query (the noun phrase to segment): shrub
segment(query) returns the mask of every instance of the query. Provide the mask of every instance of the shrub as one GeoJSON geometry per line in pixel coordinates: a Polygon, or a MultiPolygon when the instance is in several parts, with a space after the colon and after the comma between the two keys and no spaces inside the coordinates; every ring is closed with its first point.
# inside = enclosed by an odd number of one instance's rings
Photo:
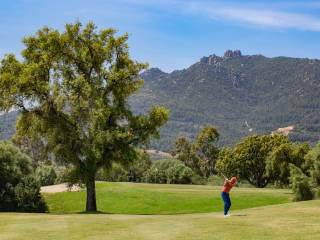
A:
{"type": "Polygon", "coordinates": [[[292,164],[290,164],[290,181],[292,188],[293,191],[295,195],[294,201],[298,201],[310,200],[314,198],[313,197],[312,187],[309,181],[309,178],[303,173],[301,169],[292,164]]]}
{"type": "Polygon", "coordinates": [[[193,171],[189,168],[182,164],[177,164],[168,168],[166,172],[167,179],[167,183],[172,184],[187,184],[192,182],[193,171]]]}
{"type": "MultiPolygon", "coordinates": [[[[144,179],[145,182],[152,183],[167,183],[167,179],[166,174],[164,170],[160,169],[156,166],[152,166],[145,174],[144,179]]],[[[161,161],[163,160],[158,160],[161,161]]]]}
{"type": "Polygon", "coordinates": [[[193,173],[193,174],[191,178],[191,183],[197,185],[204,185],[208,184],[208,178],[204,177],[203,177],[199,175],[194,172],[193,173]]]}
{"type": "Polygon", "coordinates": [[[313,184],[316,187],[320,187],[320,154],[315,160],[314,158],[313,164],[311,168],[311,176],[313,184]]]}
{"type": "Polygon", "coordinates": [[[42,186],[46,186],[55,184],[56,178],[57,180],[57,175],[55,170],[53,166],[51,165],[41,164],[37,167],[36,172],[36,176],[39,181],[41,185],[42,186]]]}
{"type": "Polygon", "coordinates": [[[0,142],[0,211],[16,211],[39,212],[45,211],[45,204],[40,195],[40,182],[32,175],[31,159],[17,148],[8,142],[0,142]]]}
{"type": "Polygon", "coordinates": [[[220,176],[216,175],[212,175],[214,176],[210,176],[208,179],[209,184],[211,185],[218,186],[222,186],[224,183],[224,178],[220,176]]]}
{"type": "Polygon", "coordinates": [[[55,180],[55,184],[58,184],[67,182],[67,180],[68,180],[66,176],[67,174],[68,169],[71,169],[64,166],[57,166],[56,165],[55,170],[57,176],[55,180]]]}
{"type": "Polygon", "coordinates": [[[155,183],[159,183],[180,184],[187,184],[192,183],[192,180],[195,174],[194,173],[191,169],[191,168],[185,166],[184,164],[177,160],[173,159],[167,159],[163,160],[159,160],[152,165],[150,169],[146,172],[145,176],[145,180],[146,182],[155,183]]]}
{"type": "Polygon", "coordinates": [[[128,174],[127,180],[130,182],[142,182],[145,172],[151,167],[152,163],[149,154],[143,151],[138,151],[138,158],[136,159],[131,163],[129,165],[127,168],[128,174]]]}
{"type": "Polygon", "coordinates": [[[21,179],[20,183],[17,184],[14,190],[15,192],[15,198],[17,206],[17,209],[19,209],[19,211],[28,212],[45,212],[46,208],[46,207],[45,203],[41,197],[40,190],[40,185],[38,181],[32,176],[28,176],[21,179]]]}

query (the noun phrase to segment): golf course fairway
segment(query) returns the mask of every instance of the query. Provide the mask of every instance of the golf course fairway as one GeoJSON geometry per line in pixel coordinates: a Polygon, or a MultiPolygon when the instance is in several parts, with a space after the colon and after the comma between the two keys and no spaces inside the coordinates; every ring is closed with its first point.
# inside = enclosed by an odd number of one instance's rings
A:
{"type": "MultiPolygon", "coordinates": [[[[98,210],[103,213],[124,214],[175,214],[198,213],[221,212],[223,208],[223,204],[220,194],[221,186],[199,185],[180,185],[160,184],[126,183],[119,183],[97,182],[96,185],[98,210]]],[[[231,194],[232,206],[231,210],[243,209],[277,204],[288,203],[292,201],[292,194],[290,190],[284,189],[267,189],[245,188],[240,187],[232,189],[231,194]]],[[[85,208],[86,192],[83,190],[78,192],[65,192],[45,194],[44,195],[50,213],[79,213],[83,212],[85,208]]]]}
{"type": "Polygon", "coordinates": [[[215,240],[231,239],[242,240],[262,240],[266,239],[271,240],[284,240],[288,239],[293,240],[311,240],[320,239],[320,200],[295,203],[291,203],[232,211],[232,216],[228,218],[224,218],[221,213],[205,213],[170,215],[139,215],[105,214],[35,214],[13,213],[0,213],[0,240],[14,240],[39,239],[43,240],[54,239],[77,239],[96,240],[104,239],[113,240],[128,239],[132,240],[157,239],[163,240],[184,239],[195,239],[202,240],[206,239],[215,240]]]}

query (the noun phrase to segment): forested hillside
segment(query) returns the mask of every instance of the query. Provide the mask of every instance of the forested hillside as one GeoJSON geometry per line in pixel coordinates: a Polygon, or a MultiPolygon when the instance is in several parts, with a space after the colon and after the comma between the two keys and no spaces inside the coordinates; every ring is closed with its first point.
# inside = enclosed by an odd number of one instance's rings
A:
{"type": "Polygon", "coordinates": [[[165,73],[158,69],[153,68],[143,73],[145,84],[143,89],[133,100],[133,105],[137,111],[145,111],[153,104],[165,105],[171,109],[170,121],[163,130],[159,148],[168,149],[172,140],[178,135],[184,135],[192,138],[202,125],[209,124],[214,124],[221,134],[220,145],[232,145],[245,135],[257,133],[269,133],[275,129],[294,125],[294,130],[290,134],[291,139],[298,141],[307,141],[314,143],[319,140],[320,132],[320,61],[316,60],[282,57],[268,58],[261,55],[243,56],[240,51],[229,51],[222,57],[214,55],[202,58],[198,62],[186,69],[165,73]]]}
{"type": "Polygon", "coordinates": [[[18,115],[18,112],[11,112],[4,114],[5,113],[0,113],[0,139],[7,139],[11,137],[14,133],[15,129],[15,125],[16,119],[18,115]]]}

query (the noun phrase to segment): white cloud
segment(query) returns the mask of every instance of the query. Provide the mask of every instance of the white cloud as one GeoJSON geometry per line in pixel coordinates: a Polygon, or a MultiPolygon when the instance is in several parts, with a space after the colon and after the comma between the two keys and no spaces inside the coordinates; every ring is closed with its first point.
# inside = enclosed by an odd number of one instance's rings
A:
{"type": "MultiPolygon", "coordinates": [[[[291,13],[281,11],[256,9],[249,8],[227,7],[228,8],[220,7],[215,7],[211,8],[202,9],[201,12],[207,16],[214,19],[218,19],[231,21],[239,23],[243,23],[255,25],[268,27],[283,28],[291,28],[303,30],[316,31],[320,31],[320,19],[312,16],[303,14],[291,13]]],[[[201,13],[198,10],[197,13],[201,13]]]]}
{"type": "Polygon", "coordinates": [[[194,14],[210,18],[216,20],[244,24],[247,26],[251,25],[284,29],[288,28],[311,31],[320,31],[320,18],[309,14],[299,13],[299,9],[313,9],[320,6],[320,2],[305,2],[295,1],[273,2],[268,4],[267,0],[262,2],[240,3],[236,1],[202,0],[164,0],[160,1],[152,0],[121,0],[132,4],[145,5],[162,8],[162,10],[184,12],[188,14],[194,14]]]}

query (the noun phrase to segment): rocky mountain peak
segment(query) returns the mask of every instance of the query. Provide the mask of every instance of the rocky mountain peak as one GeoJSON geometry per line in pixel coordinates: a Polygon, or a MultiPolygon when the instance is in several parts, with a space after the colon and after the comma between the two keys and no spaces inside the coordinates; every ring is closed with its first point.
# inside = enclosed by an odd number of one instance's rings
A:
{"type": "Polygon", "coordinates": [[[232,51],[233,50],[227,50],[224,54],[224,58],[225,58],[241,57],[242,55],[242,54],[240,50],[236,50],[232,51]]]}
{"type": "Polygon", "coordinates": [[[213,54],[207,57],[203,57],[200,59],[200,63],[205,64],[214,65],[221,61],[221,58],[220,57],[215,55],[216,54],[213,54]]]}
{"type": "Polygon", "coordinates": [[[142,73],[141,76],[143,78],[155,78],[160,76],[164,74],[167,74],[160,69],[158,68],[151,68],[147,70],[142,73]]]}

